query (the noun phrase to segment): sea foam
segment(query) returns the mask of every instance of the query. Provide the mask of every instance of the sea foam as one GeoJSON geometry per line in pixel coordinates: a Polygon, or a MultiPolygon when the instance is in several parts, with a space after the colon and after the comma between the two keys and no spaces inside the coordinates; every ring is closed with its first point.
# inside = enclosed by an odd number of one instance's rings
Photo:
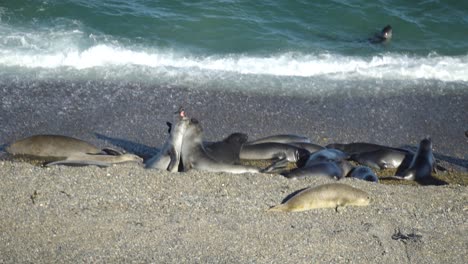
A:
{"type": "MultiPolygon", "coordinates": [[[[69,48],[61,50],[45,51],[34,49],[25,50],[21,48],[0,52],[0,66],[15,66],[31,68],[51,68],[70,67],[78,70],[96,67],[121,66],[142,66],[152,68],[172,67],[182,71],[194,69],[198,70],[263,75],[311,77],[316,76],[325,76],[331,78],[370,78],[404,80],[409,79],[433,79],[443,81],[468,81],[468,55],[454,57],[431,54],[425,57],[405,55],[392,53],[379,54],[368,58],[347,56],[335,54],[306,54],[290,53],[276,54],[262,57],[237,54],[218,56],[197,56],[171,50],[157,50],[153,49],[139,50],[106,44],[98,44],[83,50],[76,48],[69,48]]],[[[14,40],[23,45],[27,44],[25,38],[19,36],[14,40]]]]}

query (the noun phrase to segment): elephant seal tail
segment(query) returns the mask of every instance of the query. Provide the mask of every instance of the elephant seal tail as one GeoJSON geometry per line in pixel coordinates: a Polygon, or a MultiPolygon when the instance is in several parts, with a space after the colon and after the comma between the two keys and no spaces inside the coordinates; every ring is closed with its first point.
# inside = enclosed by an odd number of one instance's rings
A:
{"type": "Polygon", "coordinates": [[[271,212],[281,212],[290,211],[288,205],[286,204],[280,204],[275,206],[274,206],[266,210],[266,211],[271,212]]]}

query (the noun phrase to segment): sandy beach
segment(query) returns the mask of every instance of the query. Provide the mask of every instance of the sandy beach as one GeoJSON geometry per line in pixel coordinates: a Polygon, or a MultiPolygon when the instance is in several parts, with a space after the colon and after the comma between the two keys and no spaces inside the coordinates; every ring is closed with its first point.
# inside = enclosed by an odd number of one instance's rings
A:
{"type": "Polygon", "coordinates": [[[67,167],[44,168],[4,161],[0,163],[1,181],[1,258],[1,263],[50,262],[163,263],[239,263],[255,262],[262,263],[370,263],[465,263],[467,254],[467,186],[392,186],[345,178],[342,182],[366,191],[373,197],[369,207],[347,207],[337,212],[333,209],[320,209],[297,213],[272,213],[264,210],[279,203],[289,194],[300,189],[333,181],[325,178],[290,180],[271,174],[246,174],[238,175],[223,173],[216,174],[203,172],[171,173],[145,169],[130,164],[101,169],[94,167],[79,168],[67,167]]]}
{"type": "MultiPolygon", "coordinates": [[[[136,164],[116,165],[108,168],[86,167],[60,167],[44,168],[23,162],[0,160],[1,233],[0,263],[52,262],[151,263],[368,263],[465,263],[467,258],[467,187],[459,184],[440,186],[410,186],[377,184],[350,179],[340,181],[366,191],[371,195],[372,201],[369,207],[348,207],[341,210],[326,209],[295,213],[271,213],[266,210],[297,190],[333,181],[325,178],[290,180],[276,174],[235,174],[198,172],[174,173],[146,169],[136,164]]],[[[288,133],[306,135],[319,144],[363,141],[395,146],[416,146],[421,138],[431,135],[436,156],[450,170],[467,175],[466,105],[468,94],[463,90],[446,87],[433,93],[421,93],[409,90],[409,95],[376,92],[371,96],[355,95],[344,91],[304,97],[194,90],[178,88],[99,82],[66,83],[58,81],[29,84],[25,81],[11,85],[4,81],[0,90],[2,101],[0,145],[34,134],[59,134],[77,137],[101,146],[111,146],[146,158],[154,154],[165,140],[167,129],[165,123],[174,119],[173,111],[183,104],[189,114],[202,122],[207,140],[218,140],[233,132],[245,132],[252,139],[271,134],[288,133]]]]}

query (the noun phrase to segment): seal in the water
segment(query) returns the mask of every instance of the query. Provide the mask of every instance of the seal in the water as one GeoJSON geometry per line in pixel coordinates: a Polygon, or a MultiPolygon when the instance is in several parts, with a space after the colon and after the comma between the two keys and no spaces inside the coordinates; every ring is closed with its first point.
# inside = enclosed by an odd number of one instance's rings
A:
{"type": "Polygon", "coordinates": [[[408,155],[412,157],[413,153],[406,151],[402,151],[394,149],[388,148],[382,148],[373,151],[367,152],[355,153],[351,155],[350,159],[364,165],[377,169],[390,169],[399,167],[402,162],[408,155]]]}
{"type": "Polygon", "coordinates": [[[287,144],[272,142],[265,143],[261,143],[248,145],[243,146],[240,152],[240,158],[246,160],[264,160],[275,159],[273,160],[285,159],[290,162],[295,162],[301,158],[309,155],[310,153],[306,150],[302,148],[287,144]]]}
{"type": "Polygon", "coordinates": [[[207,154],[203,144],[203,130],[200,123],[197,119],[191,118],[184,136],[181,153],[184,172],[193,169],[214,172],[246,173],[250,172],[252,173],[256,173],[269,171],[269,168],[262,170],[256,167],[239,165],[222,163],[215,160],[207,154]]]}
{"type": "Polygon", "coordinates": [[[142,162],[142,158],[132,154],[122,154],[113,150],[102,150],[91,144],[85,141],[71,137],[59,135],[36,135],[19,140],[6,147],[6,151],[14,156],[21,156],[29,158],[44,160],[47,166],[54,165],[70,165],[83,166],[87,165],[108,166],[115,163],[120,163],[129,161],[142,162]]]}
{"type": "Polygon", "coordinates": [[[408,168],[400,172],[397,172],[396,177],[407,180],[419,180],[432,177],[431,174],[435,169],[435,159],[433,155],[432,148],[432,143],[430,139],[426,138],[421,141],[418,148],[417,152],[414,156],[408,168]]]}
{"type": "Polygon", "coordinates": [[[179,113],[179,120],[173,128],[172,124],[168,122],[169,130],[169,136],[160,152],[146,162],[146,168],[153,168],[170,171],[171,172],[177,172],[179,168],[182,144],[183,138],[187,127],[189,123],[189,118],[185,116],[185,113],[182,108],[179,113]]]}
{"type": "Polygon", "coordinates": [[[281,143],[285,144],[292,143],[296,143],[300,142],[305,143],[310,143],[310,139],[304,136],[289,134],[282,134],[278,135],[274,135],[262,138],[252,141],[246,143],[245,145],[249,145],[263,143],[281,143]]]}
{"type": "Polygon", "coordinates": [[[293,170],[281,173],[281,174],[287,178],[292,179],[310,177],[324,176],[333,178],[338,180],[346,176],[352,169],[352,165],[348,161],[344,160],[339,162],[327,161],[322,161],[314,163],[309,166],[300,168],[293,169],[293,170]]]}
{"type": "Polygon", "coordinates": [[[349,174],[348,176],[351,177],[367,181],[376,182],[378,182],[378,178],[374,172],[368,167],[364,166],[358,166],[354,168],[353,168],[349,174]]]}
{"type": "Polygon", "coordinates": [[[277,211],[296,212],[319,208],[335,208],[347,206],[367,206],[370,202],[370,198],[368,194],[363,191],[345,184],[335,183],[331,183],[305,189],[301,191],[285,202],[279,205],[272,207],[267,211],[277,211]]]}
{"type": "Polygon", "coordinates": [[[219,162],[230,164],[240,164],[240,152],[243,145],[247,142],[248,138],[247,134],[241,133],[233,133],[227,137],[223,140],[218,142],[203,142],[204,147],[208,155],[215,160],[219,162]]]}
{"type": "Polygon", "coordinates": [[[392,28],[390,25],[386,25],[379,33],[374,35],[374,37],[370,38],[369,41],[370,43],[375,44],[387,42],[392,38],[392,28]]]}

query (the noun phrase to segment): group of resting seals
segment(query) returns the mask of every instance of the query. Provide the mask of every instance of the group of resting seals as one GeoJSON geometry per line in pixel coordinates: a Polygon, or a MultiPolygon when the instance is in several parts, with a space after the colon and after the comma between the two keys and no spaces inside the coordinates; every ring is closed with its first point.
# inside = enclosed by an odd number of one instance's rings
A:
{"type": "MultiPolygon", "coordinates": [[[[296,135],[274,135],[249,142],[246,133],[233,133],[220,142],[208,142],[203,140],[203,128],[197,119],[188,117],[182,108],[178,113],[175,125],[168,123],[169,135],[160,152],[146,161],[145,168],[165,170],[172,172],[195,170],[215,172],[244,173],[261,173],[281,170],[280,174],[287,178],[296,178],[324,176],[340,179],[346,176],[374,182],[379,180],[371,168],[378,169],[397,168],[395,175],[389,178],[403,180],[413,180],[423,184],[430,180],[434,180],[431,173],[436,171],[436,163],[432,151],[432,142],[428,138],[421,141],[416,152],[405,149],[367,143],[331,144],[324,147],[310,142],[308,138],[296,135]],[[264,168],[242,165],[241,159],[258,160],[271,160],[272,164],[264,168]],[[290,162],[296,163],[297,168],[290,170],[284,168],[290,162]],[[359,162],[361,165],[355,167],[349,161],[359,162]]],[[[143,159],[133,154],[127,154],[111,149],[100,149],[84,141],[75,138],[57,135],[35,135],[12,143],[6,148],[7,152],[15,156],[30,157],[47,160],[45,166],[58,165],[95,165],[103,167],[122,162],[142,162],[143,159]]],[[[302,211],[315,208],[337,208],[341,206],[367,206],[370,201],[369,194],[348,185],[336,183],[306,188],[296,193],[293,197],[281,204],[270,208],[269,211],[285,211],[289,212],[302,211]]],[[[437,180],[434,184],[445,184],[437,180]]]]}
{"type": "MultiPolygon", "coordinates": [[[[295,135],[275,135],[248,142],[248,136],[243,133],[233,133],[223,140],[218,142],[208,142],[203,140],[203,129],[200,122],[196,119],[187,117],[184,110],[180,109],[177,113],[177,119],[175,124],[168,123],[169,129],[169,135],[160,152],[146,161],[145,168],[166,170],[171,172],[188,171],[192,169],[214,172],[247,173],[278,172],[287,178],[298,178],[320,176],[326,176],[338,179],[345,177],[350,177],[377,182],[378,178],[372,169],[381,169],[398,168],[392,179],[411,180],[423,183],[428,179],[433,179],[432,172],[436,172],[436,164],[432,149],[431,139],[424,139],[420,142],[418,150],[414,152],[410,150],[368,143],[330,144],[324,147],[313,143],[306,137],[295,135]],[[271,160],[272,164],[264,168],[258,168],[253,166],[241,165],[240,160],[271,160]],[[291,162],[296,164],[297,168],[290,170],[283,169],[291,162]],[[355,167],[349,161],[358,162],[360,166],[355,167]]],[[[108,166],[112,164],[124,162],[142,162],[142,158],[132,154],[126,154],[110,149],[100,149],[84,141],[70,137],[55,135],[36,135],[14,142],[5,149],[9,154],[46,159],[46,166],[57,165],[87,165],[108,166]]]]}
{"type": "Polygon", "coordinates": [[[170,129],[170,133],[161,152],[146,162],[146,167],[173,171],[187,171],[192,169],[215,172],[243,173],[248,172],[270,172],[282,170],[280,174],[288,178],[299,178],[315,176],[326,176],[338,179],[345,177],[350,177],[377,182],[378,178],[372,169],[382,169],[397,168],[396,174],[389,177],[393,179],[410,180],[425,184],[427,179],[433,179],[432,172],[436,172],[436,165],[432,150],[432,144],[430,139],[422,139],[416,153],[410,150],[369,143],[331,144],[324,147],[313,143],[306,137],[295,135],[274,135],[248,142],[248,135],[241,133],[233,133],[223,140],[218,142],[211,142],[203,141],[203,129],[198,119],[186,117],[185,111],[180,111],[174,129],[170,129]],[[272,165],[262,169],[251,166],[240,165],[240,160],[272,160],[272,165]],[[283,170],[289,162],[295,163],[297,168],[290,170],[283,170]],[[349,161],[358,162],[360,166],[355,167],[349,161]]]}

